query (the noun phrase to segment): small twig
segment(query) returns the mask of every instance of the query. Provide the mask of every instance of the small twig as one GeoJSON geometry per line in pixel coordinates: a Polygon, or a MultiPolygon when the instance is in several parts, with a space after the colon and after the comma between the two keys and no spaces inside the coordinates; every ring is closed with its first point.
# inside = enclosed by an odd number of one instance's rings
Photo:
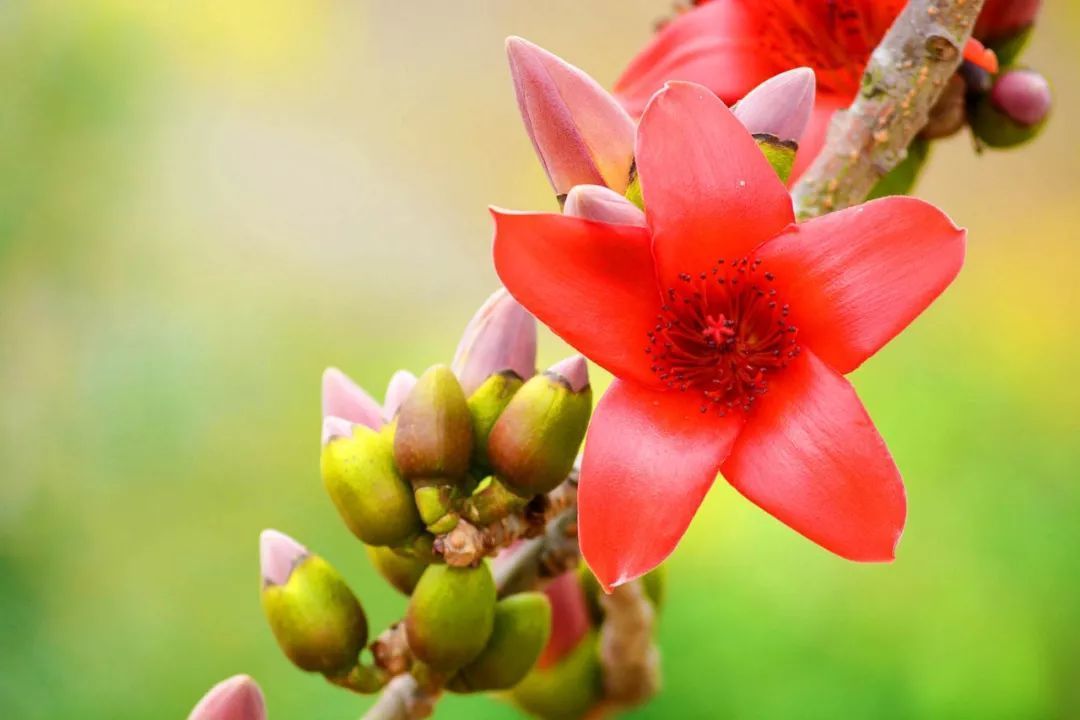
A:
{"type": "Polygon", "coordinates": [[[653,640],[655,613],[640,580],[617,587],[611,594],[599,596],[605,614],[600,633],[600,656],[606,700],[619,707],[628,707],[641,704],[655,695],[660,685],[659,653],[653,640]]]}
{"type": "Polygon", "coordinates": [[[861,203],[880,179],[903,159],[911,142],[928,121],[929,114],[962,60],[962,52],[985,0],[910,0],[872,55],[863,77],[860,93],[848,110],[836,113],[830,128],[826,145],[792,193],[799,219],[813,217],[861,203]]]}
{"type": "Polygon", "coordinates": [[[413,676],[408,673],[396,677],[384,688],[378,700],[364,715],[362,720],[421,720],[430,716],[433,711],[435,697],[423,691],[413,676]]]}

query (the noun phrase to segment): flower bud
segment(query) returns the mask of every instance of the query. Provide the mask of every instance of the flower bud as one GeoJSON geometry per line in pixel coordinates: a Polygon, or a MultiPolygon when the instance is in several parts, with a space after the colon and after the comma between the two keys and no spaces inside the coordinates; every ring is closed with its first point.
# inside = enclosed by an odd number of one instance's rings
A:
{"type": "Polygon", "coordinates": [[[346,672],[357,663],[357,659],[367,640],[367,621],[360,604],[337,571],[319,556],[313,555],[291,538],[273,530],[265,530],[260,537],[260,558],[262,577],[262,606],[279,645],[290,660],[303,670],[328,674],[346,672]]]}
{"type": "Polygon", "coordinates": [[[511,370],[491,375],[468,399],[467,402],[473,422],[475,442],[474,451],[474,462],[481,469],[489,469],[489,461],[487,451],[488,438],[495,423],[514,395],[525,382],[511,370]]]}
{"type": "Polygon", "coordinates": [[[536,320],[503,287],[489,297],[469,322],[458,345],[451,367],[467,396],[472,395],[493,374],[509,371],[525,381],[535,374],[537,337],[536,320]]]}
{"type": "Polygon", "coordinates": [[[452,567],[448,565],[429,565],[412,593],[406,615],[405,624],[409,647],[417,658],[438,671],[448,672],[456,670],[478,657],[487,643],[493,628],[496,600],[496,588],[488,565],[483,562],[475,567],[452,567]]]}
{"type": "Polygon", "coordinates": [[[401,476],[395,467],[391,440],[385,435],[357,425],[352,436],[333,438],[323,449],[321,459],[321,472],[325,488],[349,529],[362,541],[370,545],[397,545],[406,541],[424,529],[413,500],[413,489],[401,476]]]}
{"type": "Polygon", "coordinates": [[[468,468],[474,442],[471,416],[461,387],[451,370],[445,366],[438,365],[426,370],[399,408],[393,446],[393,455],[401,474],[407,478],[436,478],[455,479],[464,476],[468,468]]]}
{"type": "Polygon", "coordinates": [[[454,508],[454,496],[456,491],[454,487],[441,483],[422,480],[414,482],[414,499],[421,518],[430,533],[441,534],[451,531],[457,524],[459,518],[454,508]]]}
{"type": "Polygon", "coordinates": [[[594,185],[577,185],[569,192],[564,207],[564,214],[614,224],[631,225],[645,227],[647,222],[643,211],[624,196],[605,187],[594,185]]]}
{"type": "Polygon", "coordinates": [[[528,592],[509,596],[496,604],[493,629],[490,637],[481,654],[460,670],[448,684],[449,689],[458,692],[492,691],[509,689],[521,681],[534,666],[550,635],[552,614],[550,604],[543,593],[528,592]]]}
{"type": "Polygon", "coordinates": [[[1042,75],[1032,70],[1018,69],[1007,71],[998,77],[989,95],[980,99],[971,121],[972,128],[978,138],[991,147],[1000,148],[1012,147],[1033,139],[1041,130],[1048,118],[1051,106],[1051,95],[1049,85],[1042,75]]]}
{"type": "Polygon", "coordinates": [[[417,377],[407,370],[397,370],[389,381],[385,395],[383,409],[383,415],[387,420],[394,419],[400,406],[417,382],[417,377]]]}
{"type": "Polygon", "coordinates": [[[547,51],[521,38],[510,37],[506,45],[519,108],[531,140],[556,194],[563,198],[573,186],[580,184],[604,185],[622,193],[629,183],[634,151],[635,125],[631,118],[612,96],[587,74],[547,51]]]}
{"type": "Polygon", "coordinates": [[[406,596],[411,594],[427,566],[425,562],[416,558],[403,555],[388,547],[372,546],[365,546],[368,556],[372,564],[383,578],[392,586],[406,596]]]}
{"type": "Polygon", "coordinates": [[[466,517],[472,524],[481,526],[487,525],[503,518],[521,509],[526,505],[527,501],[511,491],[496,478],[489,476],[480,482],[466,503],[466,517]]]}
{"type": "Polygon", "coordinates": [[[754,137],[762,151],[781,179],[786,182],[790,174],[798,147],[798,143],[809,122],[815,98],[816,82],[813,70],[806,67],[800,67],[777,75],[763,82],[752,90],[735,105],[733,113],[754,137]]]}
{"type": "Polygon", "coordinates": [[[324,371],[322,379],[322,413],[324,418],[332,416],[373,429],[378,429],[384,424],[382,407],[361,388],[338,369],[331,367],[324,371]]]}
{"type": "Polygon", "coordinates": [[[558,486],[570,471],[585,433],[591,411],[592,397],[585,360],[580,356],[575,356],[558,364],[527,382],[515,395],[492,429],[488,444],[488,453],[492,466],[500,480],[513,490],[524,496],[546,493],[558,486]]]}
{"type": "Polygon", "coordinates": [[[555,665],[544,668],[535,668],[510,691],[510,699],[526,713],[544,720],[575,720],[583,717],[601,700],[603,692],[602,670],[598,655],[597,632],[591,629],[574,650],[555,665]]]}
{"type": "Polygon", "coordinates": [[[188,716],[188,720],[266,720],[265,700],[257,683],[247,675],[236,675],[217,684],[207,692],[188,716]]]}

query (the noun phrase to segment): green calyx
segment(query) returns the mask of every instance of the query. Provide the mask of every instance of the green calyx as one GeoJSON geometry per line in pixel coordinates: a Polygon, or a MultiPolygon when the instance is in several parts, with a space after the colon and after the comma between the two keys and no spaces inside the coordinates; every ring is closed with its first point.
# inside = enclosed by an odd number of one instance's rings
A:
{"type": "Polygon", "coordinates": [[[474,446],[473,422],[463,390],[451,370],[447,366],[437,365],[426,371],[418,380],[398,411],[394,435],[393,452],[396,463],[402,475],[407,478],[444,478],[450,481],[461,479],[467,473],[474,446]]]}
{"type": "Polygon", "coordinates": [[[414,557],[409,557],[387,547],[371,546],[366,546],[366,551],[371,562],[383,578],[392,586],[406,596],[411,594],[427,566],[427,563],[414,557]]]}
{"type": "Polygon", "coordinates": [[[505,690],[517,685],[534,666],[550,636],[551,628],[551,606],[545,594],[537,592],[529,592],[509,596],[496,604],[492,634],[482,652],[454,676],[448,684],[449,689],[456,692],[472,692],[505,690]]]}
{"type": "Polygon", "coordinates": [[[477,465],[483,468],[489,467],[487,448],[489,435],[497,420],[509,403],[514,395],[525,383],[517,374],[511,371],[492,374],[466,401],[472,418],[475,438],[474,460],[477,465]]]}
{"type": "Polygon", "coordinates": [[[357,664],[359,654],[367,642],[367,622],[362,607],[337,571],[319,556],[309,555],[297,565],[284,585],[265,584],[260,595],[264,612],[281,649],[294,664],[306,671],[335,675],[346,673],[357,664]]]}
{"type": "Polygon", "coordinates": [[[409,647],[417,658],[437,671],[450,672],[457,670],[479,656],[491,635],[494,622],[496,599],[496,587],[487,563],[482,563],[476,567],[461,568],[444,565],[429,565],[413,591],[406,614],[405,625],[409,647]]]}
{"type": "Polygon", "coordinates": [[[794,141],[788,140],[781,140],[774,135],[766,133],[757,133],[753,136],[759,148],[782,181],[786,183],[791,173],[799,144],[794,141]]]}
{"type": "Polygon", "coordinates": [[[970,119],[971,128],[976,137],[987,146],[999,149],[1012,148],[1028,142],[1039,135],[1046,123],[1046,119],[1034,125],[1023,125],[1010,118],[995,107],[989,95],[979,98],[970,119]]]}
{"type": "Polygon", "coordinates": [[[336,438],[323,447],[321,459],[321,472],[325,488],[349,529],[363,542],[370,545],[396,545],[408,540],[422,531],[423,526],[413,499],[413,490],[397,471],[394,461],[390,437],[362,426],[355,426],[353,438],[336,438]]]}
{"type": "Polygon", "coordinates": [[[601,700],[603,691],[602,670],[598,655],[597,630],[590,630],[573,651],[552,666],[534,669],[510,691],[510,699],[524,711],[543,720],[576,720],[583,717],[601,700]]]}
{"type": "Polygon", "coordinates": [[[589,385],[575,392],[564,378],[552,372],[546,372],[529,379],[514,396],[493,427],[488,442],[488,454],[495,473],[504,484],[515,492],[525,497],[549,492],[560,484],[569,473],[586,431],[591,412],[592,394],[589,385]]]}

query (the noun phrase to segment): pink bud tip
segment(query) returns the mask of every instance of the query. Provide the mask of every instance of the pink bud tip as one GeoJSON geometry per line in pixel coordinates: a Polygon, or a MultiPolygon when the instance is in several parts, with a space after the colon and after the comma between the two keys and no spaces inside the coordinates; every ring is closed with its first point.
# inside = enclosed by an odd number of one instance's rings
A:
{"type": "Polygon", "coordinates": [[[804,66],[781,73],[763,82],[751,91],[734,107],[733,112],[751,134],[770,134],[783,141],[796,141],[801,137],[809,122],[814,103],[816,82],[813,70],[804,66]]]}
{"type": "Polygon", "coordinates": [[[991,92],[990,99],[994,106],[1013,121],[1023,126],[1033,126],[1042,122],[1047,116],[1051,107],[1051,94],[1049,84],[1041,74],[1031,70],[1019,69],[1006,72],[997,79],[991,92]]]}
{"type": "Polygon", "coordinates": [[[349,438],[353,436],[355,424],[347,420],[332,416],[328,416],[323,419],[321,443],[324,447],[332,441],[339,438],[349,438]]]}
{"type": "Polygon", "coordinates": [[[393,374],[388,384],[383,405],[383,416],[389,420],[395,416],[402,403],[416,384],[417,379],[414,374],[406,370],[399,370],[393,374]]]}
{"type": "Polygon", "coordinates": [[[580,392],[589,386],[588,367],[585,358],[579,354],[563,360],[548,368],[547,372],[558,376],[566,380],[573,392],[580,392]]]}
{"type": "Polygon", "coordinates": [[[537,336],[536,320],[502,287],[489,297],[469,322],[458,345],[451,367],[458,378],[466,395],[470,395],[493,373],[511,370],[525,380],[535,375],[537,336]]]}
{"type": "Polygon", "coordinates": [[[276,585],[282,585],[286,583],[291,575],[293,569],[298,562],[309,554],[306,548],[290,537],[278,531],[271,529],[265,529],[260,535],[260,569],[264,583],[276,585]]]}
{"type": "Polygon", "coordinates": [[[564,205],[564,214],[612,224],[632,225],[646,227],[646,218],[644,212],[622,195],[606,187],[594,185],[578,185],[570,190],[564,205]]]}
{"type": "Polygon", "coordinates": [[[511,37],[505,42],[520,112],[536,151],[557,194],[564,195],[576,184],[601,184],[621,192],[627,188],[633,158],[635,130],[634,122],[619,103],[590,76],[551,53],[521,38],[511,37]]]}
{"type": "Polygon", "coordinates": [[[258,684],[248,675],[236,675],[217,684],[207,692],[188,716],[188,720],[266,720],[265,700],[258,684]]]}
{"type": "Polygon", "coordinates": [[[383,426],[382,407],[361,388],[338,369],[331,367],[324,371],[322,379],[322,416],[335,416],[376,430],[383,426]]]}

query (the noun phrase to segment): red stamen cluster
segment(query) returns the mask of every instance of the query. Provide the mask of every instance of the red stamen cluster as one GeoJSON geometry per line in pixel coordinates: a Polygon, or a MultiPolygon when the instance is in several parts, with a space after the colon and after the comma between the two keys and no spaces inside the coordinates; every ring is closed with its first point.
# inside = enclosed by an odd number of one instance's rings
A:
{"type": "Polygon", "coordinates": [[[773,274],[761,270],[762,261],[743,258],[735,261],[720,259],[710,270],[693,275],[681,273],[679,287],[667,288],[657,323],[648,333],[648,345],[644,351],[652,357],[651,369],[670,390],[702,392],[702,414],[714,408],[723,416],[731,409],[749,410],[755,399],[766,391],[768,376],[782,368],[799,353],[796,328],[787,322],[788,308],[777,296],[777,290],[771,286],[773,274]]]}

